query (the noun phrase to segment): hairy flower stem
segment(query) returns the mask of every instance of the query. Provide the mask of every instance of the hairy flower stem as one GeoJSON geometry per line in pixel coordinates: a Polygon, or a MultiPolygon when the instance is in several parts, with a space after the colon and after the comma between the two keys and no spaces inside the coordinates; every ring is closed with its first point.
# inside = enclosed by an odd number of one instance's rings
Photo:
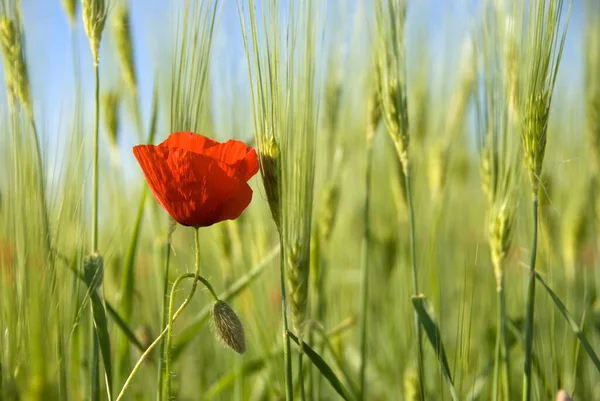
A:
{"type": "Polygon", "coordinates": [[[279,230],[280,246],[281,251],[280,254],[280,280],[282,303],[282,317],[284,349],[285,389],[286,387],[286,401],[293,401],[293,384],[292,371],[291,348],[290,339],[288,335],[287,301],[285,285],[285,274],[284,257],[283,236],[280,228],[279,230]]]}
{"type": "MultiPolygon", "coordinates": [[[[114,401],[120,401],[123,397],[126,390],[129,386],[133,378],[139,370],[142,364],[161,341],[169,331],[170,327],[167,325],[159,335],[148,347],[140,357],[125,382],[119,394],[114,401]]],[[[210,284],[205,278],[194,273],[187,273],[178,277],[175,281],[172,288],[171,295],[173,295],[183,280],[190,278],[194,278],[193,289],[199,280],[209,291],[215,301],[219,300],[216,293],[210,284]]],[[[189,295],[172,316],[170,323],[174,323],[178,318],[191,299],[189,295]]]]}
{"type": "Polygon", "coordinates": [[[99,115],[100,93],[99,70],[99,65],[95,62],[95,120],[93,146],[93,197],[92,220],[92,232],[91,253],[98,251],[98,195],[99,159],[99,115]]]}
{"type": "MultiPolygon", "coordinates": [[[[174,319],[173,311],[175,296],[175,291],[177,286],[184,276],[180,276],[173,285],[170,297],[169,304],[167,335],[165,349],[165,373],[164,377],[165,381],[163,385],[164,391],[165,392],[164,399],[171,400],[171,352],[172,330],[174,319]]],[[[199,231],[197,227],[195,230],[195,250],[196,254],[195,269],[195,275],[191,290],[188,296],[180,307],[180,310],[184,308],[191,300],[196,290],[198,280],[200,279],[199,273],[200,259],[200,252],[199,231]]],[[[212,288],[209,288],[214,297],[218,299],[212,288]]]]}
{"type": "Polygon", "coordinates": [[[525,354],[523,376],[523,388],[522,401],[531,401],[532,385],[532,366],[533,350],[534,318],[535,288],[535,269],[537,245],[538,225],[538,197],[537,192],[534,192],[533,207],[533,240],[527,293],[526,310],[525,345],[525,354]]]}
{"type": "MultiPolygon", "coordinates": [[[[410,172],[408,163],[406,163],[404,167],[405,171],[405,180],[407,203],[409,216],[410,232],[411,260],[412,284],[414,296],[419,294],[418,280],[416,264],[416,239],[414,217],[414,212],[410,180],[410,172]]],[[[422,330],[419,321],[418,313],[414,310],[414,317],[415,331],[417,343],[419,382],[419,392],[421,400],[424,401],[424,368],[423,357],[422,334],[422,330]]]]}
{"type": "Polygon", "coordinates": [[[509,369],[509,350],[507,333],[506,314],[506,303],[504,287],[504,279],[502,275],[499,279],[497,290],[497,331],[496,340],[493,391],[493,401],[498,401],[500,392],[500,386],[502,386],[501,392],[503,395],[502,399],[507,401],[510,400],[509,369]]]}
{"type": "Polygon", "coordinates": [[[369,220],[371,176],[373,149],[373,136],[370,132],[367,137],[366,146],[365,190],[365,195],[363,207],[363,230],[361,266],[361,291],[360,295],[361,303],[360,347],[359,384],[360,382],[360,400],[364,400],[366,391],[367,342],[368,312],[368,282],[370,239],[370,218],[369,220]]]}
{"type": "MultiPolygon", "coordinates": [[[[161,327],[165,327],[168,323],[168,308],[169,296],[168,292],[170,256],[171,252],[171,245],[169,240],[166,241],[165,248],[164,281],[162,307],[162,320],[161,327]]],[[[158,363],[158,376],[157,380],[158,384],[157,401],[163,401],[163,385],[165,378],[165,366],[164,362],[165,354],[165,342],[161,340],[160,357],[158,363]]]]}

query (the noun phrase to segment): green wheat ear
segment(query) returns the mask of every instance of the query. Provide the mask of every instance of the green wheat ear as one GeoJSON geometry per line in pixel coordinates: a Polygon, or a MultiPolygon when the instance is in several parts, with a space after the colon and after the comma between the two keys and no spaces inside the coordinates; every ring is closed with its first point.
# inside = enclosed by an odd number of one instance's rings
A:
{"type": "Polygon", "coordinates": [[[23,39],[18,20],[13,21],[4,15],[0,21],[0,38],[2,49],[3,61],[9,104],[14,107],[16,98],[26,112],[30,119],[33,113],[32,108],[27,65],[25,60],[23,46],[23,39]]]}
{"type": "Polygon", "coordinates": [[[77,4],[77,0],[62,0],[63,8],[71,26],[74,27],[76,22],[77,4]]]}
{"type": "Polygon", "coordinates": [[[135,93],[137,91],[137,87],[133,54],[133,44],[131,32],[129,11],[127,7],[124,5],[114,11],[112,28],[117,51],[121,74],[126,84],[130,91],[135,93]]]}
{"type": "Polygon", "coordinates": [[[95,65],[99,65],[99,50],[103,32],[108,12],[106,0],[82,0],[82,14],[85,31],[88,38],[95,65]]]}
{"type": "Polygon", "coordinates": [[[116,149],[118,141],[119,117],[118,112],[121,99],[119,93],[115,91],[109,91],[111,92],[104,93],[102,97],[102,107],[107,138],[111,148],[116,149]]]}

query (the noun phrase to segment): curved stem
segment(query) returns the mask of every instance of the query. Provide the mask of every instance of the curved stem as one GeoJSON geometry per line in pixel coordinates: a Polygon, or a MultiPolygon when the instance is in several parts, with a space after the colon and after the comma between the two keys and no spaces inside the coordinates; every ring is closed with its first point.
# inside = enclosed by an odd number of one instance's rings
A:
{"type": "Polygon", "coordinates": [[[532,250],[528,282],[526,313],[525,344],[525,355],[523,375],[523,392],[522,397],[523,401],[530,401],[532,389],[532,370],[534,319],[535,287],[535,269],[537,245],[538,217],[538,201],[537,194],[534,192],[533,209],[533,239],[532,250]]]}
{"type": "Polygon", "coordinates": [[[283,332],[282,332],[284,344],[284,359],[285,377],[286,401],[293,401],[293,381],[292,372],[291,349],[290,339],[288,335],[287,302],[285,283],[284,256],[283,237],[282,237],[281,228],[279,233],[280,241],[280,281],[282,301],[282,318],[283,332]]]}
{"type": "Polygon", "coordinates": [[[367,139],[365,179],[365,193],[363,215],[363,231],[361,267],[361,291],[360,295],[361,303],[360,347],[360,364],[359,368],[360,400],[364,400],[366,391],[366,375],[367,353],[367,337],[368,315],[368,280],[369,262],[370,240],[370,221],[369,217],[371,176],[373,147],[372,142],[372,134],[369,134],[367,139]]]}
{"type": "Polygon", "coordinates": [[[98,63],[95,63],[95,120],[93,146],[93,193],[92,200],[93,198],[92,219],[92,233],[91,252],[97,251],[98,247],[98,198],[99,154],[99,74],[99,67],[98,63]]]}
{"type": "MultiPolygon", "coordinates": [[[[120,401],[124,395],[132,380],[139,370],[142,364],[149,356],[154,349],[169,332],[170,328],[172,331],[172,325],[178,318],[191,299],[189,295],[172,316],[170,320],[170,325],[167,325],[159,335],[147,348],[140,357],[125,382],[120,392],[115,401],[120,401]]],[[[214,294],[208,282],[205,278],[194,273],[187,273],[178,277],[173,284],[170,299],[172,299],[175,292],[182,281],[189,278],[194,278],[194,288],[198,281],[202,282],[212,294],[214,294]]]]}
{"type": "MultiPolygon", "coordinates": [[[[411,260],[412,288],[414,296],[419,294],[418,280],[416,264],[416,239],[412,195],[410,181],[410,172],[408,164],[405,165],[405,181],[408,209],[409,214],[410,234],[411,260]]],[[[417,343],[419,382],[419,389],[420,399],[424,401],[424,367],[423,356],[422,335],[422,331],[417,312],[414,310],[414,317],[415,331],[417,343]]]]}
{"type": "MultiPolygon", "coordinates": [[[[173,288],[171,292],[169,303],[169,317],[167,329],[167,335],[165,349],[165,383],[164,385],[165,395],[164,399],[171,400],[171,357],[172,330],[174,319],[173,311],[176,286],[180,283],[177,281],[173,284],[173,288]]],[[[200,259],[199,240],[199,232],[198,228],[195,228],[195,246],[196,258],[194,279],[191,290],[189,294],[180,307],[180,309],[184,308],[191,300],[196,290],[198,280],[200,279],[199,272],[200,259]]],[[[211,286],[209,289],[216,298],[211,286]]],[[[202,283],[207,283],[206,280],[202,279],[202,283]]]]}

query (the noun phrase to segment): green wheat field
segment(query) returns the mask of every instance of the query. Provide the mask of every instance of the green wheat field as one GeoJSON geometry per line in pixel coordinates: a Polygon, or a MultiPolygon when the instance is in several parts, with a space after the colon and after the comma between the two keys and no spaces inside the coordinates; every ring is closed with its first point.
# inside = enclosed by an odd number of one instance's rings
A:
{"type": "MultiPolygon", "coordinates": [[[[134,40],[137,11],[158,3],[141,0],[54,0],[65,30],[69,85],[55,86],[52,73],[32,51],[44,45],[29,38],[43,15],[28,18],[29,0],[0,0],[0,34],[4,95],[0,97],[0,401],[27,400],[482,400],[600,400],[600,15],[600,0],[174,0],[166,3],[160,24],[134,40]],[[131,148],[141,144],[158,144],[177,131],[198,134],[223,142],[233,138],[254,149],[261,169],[248,182],[253,191],[252,202],[238,218],[228,220],[207,209],[219,223],[194,228],[176,223],[151,191],[131,148]],[[135,62],[140,45],[156,50],[146,63],[135,62]],[[58,91],[50,96],[37,95],[45,85],[58,91]],[[449,38],[441,47],[439,35],[449,38]]],[[[211,169],[201,172],[175,165],[191,188],[165,179],[175,197],[208,183],[221,189],[219,201],[234,199],[211,169]]],[[[189,207],[205,204],[205,198],[185,199],[189,207]]],[[[229,163],[204,160],[230,170],[229,163]]]]}

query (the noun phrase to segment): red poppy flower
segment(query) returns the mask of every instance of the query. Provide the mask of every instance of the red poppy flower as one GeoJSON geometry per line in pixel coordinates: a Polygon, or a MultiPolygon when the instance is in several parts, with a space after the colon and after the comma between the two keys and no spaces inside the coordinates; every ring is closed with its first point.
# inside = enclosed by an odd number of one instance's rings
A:
{"type": "Polygon", "coordinates": [[[259,166],[255,150],[240,141],[232,140],[222,143],[191,132],[180,132],[172,134],[163,142],[157,146],[151,145],[141,145],[133,147],[133,152],[143,171],[146,180],[158,203],[180,224],[194,227],[209,226],[218,222],[239,217],[249,204],[252,198],[252,191],[247,181],[258,172],[259,166]]]}

